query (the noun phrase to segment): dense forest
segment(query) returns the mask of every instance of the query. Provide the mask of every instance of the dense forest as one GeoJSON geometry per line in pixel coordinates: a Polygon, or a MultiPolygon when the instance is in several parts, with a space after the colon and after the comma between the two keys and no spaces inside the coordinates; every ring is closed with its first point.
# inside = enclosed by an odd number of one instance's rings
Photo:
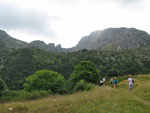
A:
{"type": "Polygon", "coordinates": [[[88,50],[84,49],[76,52],[60,53],[51,53],[35,48],[21,48],[23,49],[11,50],[1,50],[0,53],[0,70],[1,76],[8,88],[8,89],[13,90],[19,90],[24,88],[23,85],[26,77],[30,76],[31,75],[35,72],[39,70],[51,70],[59,73],[67,80],[69,79],[74,69],[74,66],[78,64],[81,61],[91,61],[96,67],[99,73],[100,79],[104,76],[108,77],[108,78],[112,76],[120,76],[128,74],[143,74],[150,73],[150,50],[148,49],[129,49],[117,51],[92,50],[88,50]]]}

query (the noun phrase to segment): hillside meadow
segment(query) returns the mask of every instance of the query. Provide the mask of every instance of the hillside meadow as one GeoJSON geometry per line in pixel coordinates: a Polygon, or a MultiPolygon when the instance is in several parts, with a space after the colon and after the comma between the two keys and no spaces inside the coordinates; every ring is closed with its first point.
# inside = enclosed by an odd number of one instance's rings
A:
{"type": "Polygon", "coordinates": [[[119,87],[117,88],[111,88],[109,85],[101,87],[97,86],[93,89],[89,91],[79,92],[74,94],[61,96],[59,95],[51,95],[48,97],[41,99],[29,101],[21,102],[16,102],[4,103],[0,105],[0,113],[150,113],[150,75],[136,75],[135,80],[133,92],[129,92],[128,89],[128,84],[127,79],[124,80],[119,83],[119,87]],[[13,108],[13,109],[9,111],[8,108],[13,108]]]}

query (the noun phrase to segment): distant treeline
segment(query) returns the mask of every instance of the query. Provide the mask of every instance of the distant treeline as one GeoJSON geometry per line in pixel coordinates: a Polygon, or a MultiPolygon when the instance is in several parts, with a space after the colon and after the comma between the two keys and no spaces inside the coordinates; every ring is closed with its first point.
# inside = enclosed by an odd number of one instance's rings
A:
{"type": "Polygon", "coordinates": [[[73,72],[74,66],[78,64],[79,62],[84,60],[89,61],[91,61],[96,67],[99,72],[100,78],[104,76],[108,77],[115,76],[120,76],[128,74],[145,74],[150,73],[150,50],[148,49],[133,49],[117,51],[113,51],[89,50],[84,49],[76,52],[60,53],[52,53],[46,52],[42,50],[34,48],[22,48],[24,49],[10,50],[6,51],[2,50],[0,52],[0,74],[2,78],[6,84],[8,88],[9,89],[14,90],[18,90],[23,89],[23,85],[26,77],[30,76],[31,75],[35,72],[39,70],[50,70],[55,71],[63,75],[66,80],[70,78],[71,73],[73,72]]]}

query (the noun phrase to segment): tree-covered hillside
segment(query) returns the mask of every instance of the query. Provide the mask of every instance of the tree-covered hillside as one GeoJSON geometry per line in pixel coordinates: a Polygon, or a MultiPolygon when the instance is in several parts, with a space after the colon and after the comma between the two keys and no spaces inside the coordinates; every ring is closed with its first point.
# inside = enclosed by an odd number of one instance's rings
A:
{"type": "Polygon", "coordinates": [[[52,70],[57,72],[63,75],[65,79],[69,79],[69,78],[73,71],[74,66],[79,63],[79,62],[84,60],[93,62],[96,67],[100,73],[100,78],[102,78],[102,76],[110,77],[111,76],[121,76],[127,74],[133,74],[150,73],[150,50],[148,49],[135,49],[118,51],[114,51],[88,50],[84,49],[77,52],[65,53],[58,53],[60,54],[46,52],[42,50],[34,48],[24,48],[22,49],[13,50],[5,51],[0,51],[0,72],[4,81],[9,89],[23,89],[23,84],[25,80],[25,78],[31,75],[36,71],[44,69],[52,70]]]}

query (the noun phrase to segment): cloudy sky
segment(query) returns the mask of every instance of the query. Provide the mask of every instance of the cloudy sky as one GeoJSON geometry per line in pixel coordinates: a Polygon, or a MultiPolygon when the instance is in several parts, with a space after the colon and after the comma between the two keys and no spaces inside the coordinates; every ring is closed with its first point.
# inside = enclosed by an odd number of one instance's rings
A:
{"type": "Polygon", "coordinates": [[[4,30],[13,37],[28,42],[35,40],[42,40],[47,43],[51,43],[60,44],[66,48],[75,46],[82,37],[90,34],[90,32],[97,30],[102,30],[106,28],[113,27],[129,27],[127,28],[133,27],[142,30],[147,31],[150,35],[150,0],[0,0],[0,29],[4,30]]]}

